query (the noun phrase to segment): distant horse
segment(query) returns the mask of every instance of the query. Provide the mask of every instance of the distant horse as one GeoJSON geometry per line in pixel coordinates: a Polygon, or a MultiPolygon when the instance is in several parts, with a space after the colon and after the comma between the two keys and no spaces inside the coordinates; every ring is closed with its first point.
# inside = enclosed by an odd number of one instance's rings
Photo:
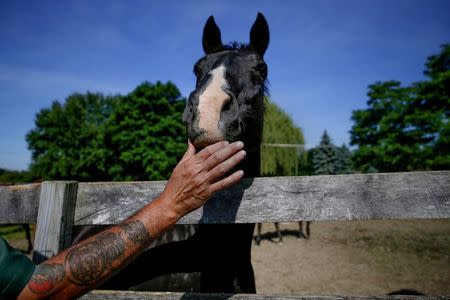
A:
{"type": "MultiPolygon", "coordinates": [[[[187,126],[188,137],[198,150],[216,142],[224,140],[231,142],[240,140],[244,142],[247,156],[237,168],[243,169],[246,177],[260,177],[260,148],[263,124],[263,101],[267,71],[267,66],[263,58],[269,43],[269,31],[267,20],[259,12],[250,32],[250,44],[222,44],[221,33],[212,15],[204,26],[202,43],[205,55],[193,65],[196,78],[196,88],[190,95],[182,118],[187,126]]],[[[199,291],[204,292],[217,292],[230,293],[239,292],[256,293],[254,274],[251,262],[251,248],[254,224],[199,224],[192,236],[190,229],[182,233],[187,239],[166,243],[184,226],[179,226],[161,237],[160,241],[165,243],[148,250],[103,286],[111,289],[125,289],[150,279],[159,279],[161,275],[200,272],[199,291]]],[[[88,228],[82,228],[80,232],[75,234],[75,241],[94,232],[88,228]]],[[[153,290],[162,288],[151,286],[153,290]]],[[[193,286],[187,290],[196,290],[193,286]]],[[[183,281],[188,277],[182,276],[183,281]]]]}
{"type": "MultiPolygon", "coordinates": [[[[310,235],[310,227],[311,221],[298,221],[299,226],[299,230],[297,234],[297,238],[300,239],[302,238],[309,239],[310,235]],[[303,223],[305,222],[306,224],[306,231],[303,231],[303,223]]],[[[278,222],[274,222],[275,229],[278,239],[278,244],[282,245],[283,241],[283,235],[278,222]]],[[[257,232],[255,237],[255,241],[257,245],[260,245],[260,243],[262,239],[261,231],[262,227],[262,224],[258,222],[257,227],[257,232]]]]}

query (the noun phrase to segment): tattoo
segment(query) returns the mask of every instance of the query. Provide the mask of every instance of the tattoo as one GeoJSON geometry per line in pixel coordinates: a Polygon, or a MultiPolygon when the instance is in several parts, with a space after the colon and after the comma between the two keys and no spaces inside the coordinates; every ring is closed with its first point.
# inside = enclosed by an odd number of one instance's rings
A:
{"type": "Polygon", "coordinates": [[[106,267],[111,268],[114,261],[123,255],[126,249],[125,245],[125,241],[123,240],[119,234],[111,233],[107,233],[100,238],[97,242],[100,246],[98,250],[101,255],[103,256],[106,267]]]}
{"type": "Polygon", "coordinates": [[[142,244],[146,243],[150,240],[150,236],[142,222],[136,220],[125,224],[121,225],[121,227],[124,231],[124,232],[128,239],[136,244],[142,245],[142,244]]]}
{"type": "Polygon", "coordinates": [[[71,249],[67,255],[65,262],[70,271],[69,279],[74,283],[80,285],[88,285],[95,282],[108,268],[112,270],[112,262],[124,254],[125,250],[125,242],[119,234],[108,232],[104,234],[101,234],[93,240],[71,249]]]}
{"type": "Polygon", "coordinates": [[[75,247],[70,250],[66,257],[65,264],[70,271],[68,277],[71,282],[78,285],[89,285],[94,283],[104,274],[109,270],[114,270],[116,261],[122,259],[127,259],[124,256],[127,246],[132,247],[138,245],[143,245],[150,240],[150,236],[145,227],[140,221],[133,221],[117,226],[124,231],[116,232],[107,232],[99,235],[92,240],[75,247]]]}
{"type": "Polygon", "coordinates": [[[37,266],[28,284],[29,289],[34,293],[38,294],[45,295],[49,294],[55,287],[57,283],[61,281],[65,276],[65,267],[61,264],[47,264],[43,263],[43,264],[37,266]]]}

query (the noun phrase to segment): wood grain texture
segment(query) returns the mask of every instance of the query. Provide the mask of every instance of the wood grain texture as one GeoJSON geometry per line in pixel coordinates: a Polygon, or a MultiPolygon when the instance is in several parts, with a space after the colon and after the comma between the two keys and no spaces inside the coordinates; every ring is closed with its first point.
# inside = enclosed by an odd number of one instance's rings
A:
{"type": "Polygon", "coordinates": [[[73,224],[78,183],[71,181],[49,181],[42,183],[39,204],[39,208],[33,253],[33,262],[39,263],[61,251],[70,245],[73,224]]]}
{"type": "Polygon", "coordinates": [[[223,300],[229,299],[232,300],[272,300],[276,299],[283,300],[357,300],[380,299],[378,300],[391,299],[432,300],[439,300],[450,299],[450,296],[411,296],[407,295],[387,296],[370,296],[366,297],[360,296],[319,296],[297,295],[275,295],[253,294],[206,294],[192,293],[150,292],[115,291],[102,291],[98,290],[85,295],[79,299],[86,300],[98,300],[121,299],[135,300],[142,299],[169,300],[192,300],[196,299],[223,300]]]}
{"type": "MultiPolygon", "coordinates": [[[[179,224],[216,223],[237,223],[286,222],[304,220],[320,221],[341,220],[450,218],[450,171],[439,171],[437,172],[420,172],[316,176],[280,177],[245,179],[239,184],[216,195],[201,208],[180,219],[179,224]]],[[[163,189],[165,182],[123,182],[121,183],[80,183],[79,187],[75,220],[75,225],[102,224],[112,224],[120,222],[159,195],[163,189]]]]}
{"type": "MultiPolygon", "coordinates": [[[[450,218],[450,171],[438,171],[436,172],[421,172],[319,176],[281,177],[245,179],[238,185],[218,194],[202,208],[182,218],[178,224],[217,223],[233,223],[283,222],[305,220],[321,221],[336,220],[394,219],[450,218]]],[[[79,183],[74,225],[111,224],[120,222],[151,201],[164,189],[165,181],[157,182],[131,182],[79,183]]],[[[19,223],[31,223],[36,221],[40,184],[0,187],[0,224],[19,223]]]]}
{"type": "Polygon", "coordinates": [[[8,186],[0,186],[0,224],[24,224],[35,223],[37,219],[38,209],[38,202],[41,184],[37,183],[37,184],[14,185],[8,186]]]}

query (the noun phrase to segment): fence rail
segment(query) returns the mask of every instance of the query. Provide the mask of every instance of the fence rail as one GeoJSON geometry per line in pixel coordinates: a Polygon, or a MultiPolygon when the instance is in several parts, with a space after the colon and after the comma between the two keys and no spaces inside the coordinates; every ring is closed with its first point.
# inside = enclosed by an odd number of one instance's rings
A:
{"type": "MultiPolygon", "coordinates": [[[[216,223],[252,223],[277,221],[281,222],[305,220],[321,221],[338,220],[401,219],[450,218],[450,171],[438,171],[434,172],[420,172],[315,176],[253,178],[245,179],[239,184],[223,192],[219,193],[204,206],[181,219],[179,224],[216,223]]],[[[78,183],[75,208],[74,225],[106,225],[120,222],[159,195],[165,184],[164,180],[154,182],[118,182],[78,183]]],[[[0,223],[36,223],[41,184],[0,187],[0,223]]],[[[59,182],[47,182],[44,184],[56,184],[59,182]]]]}
{"type": "MultiPolygon", "coordinates": [[[[244,179],[237,185],[216,195],[201,208],[187,215],[178,224],[219,223],[247,223],[301,221],[311,220],[316,221],[344,220],[450,218],[450,171],[435,171],[433,172],[420,172],[289,177],[257,178],[244,179]]],[[[72,225],[103,225],[119,223],[156,197],[162,192],[165,182],[109,182],[87,183],[68,181],[51,181],[38,184],[11,186],[0,186],[0,224],[37,223],[33,261],[39,262],[64,249],[70,242],[72,225]]],[[[246,300],[260,299],[362,299],[406,299],[402,296],[370,297],[335,296],[257,295],[198,294],[180,293],[146,293],[107,291],[94,291],[82,297],[82,299],[238,299],[246,300]]],[[[450,299],[448,296],[407,296],[408,299],[450,299]]]]}
{"type": "Polygon", "coordinates": [[[439,300],[450,299],[450,297],[446,296],[375,296],[368,297],[358,296],[320,296],[298,295],[284,295],[244,294],[206,294],[192,293],[150,292],[115,291],[94,291],[80,298],[83,300],[101,300],[118,299],[137,300],[143,299],[166,300],[247,300],[328,300],[367,300],[371,299],[382,300],[388,299],[393,300],[407,299],[412,300],[439,300]]]}

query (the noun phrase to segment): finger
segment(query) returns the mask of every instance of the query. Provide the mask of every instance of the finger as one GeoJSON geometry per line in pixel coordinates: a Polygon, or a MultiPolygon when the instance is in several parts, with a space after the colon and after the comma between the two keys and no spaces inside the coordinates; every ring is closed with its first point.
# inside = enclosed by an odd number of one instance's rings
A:
{"type": "Polygon", "coordinates": [[[246,154],[244,150],[240,151],[218,165],[213,168],[209,173],[208,175],[210,180],[214,181],[223,176],[238,164],[242,161],[246,154]]]}
{"type": "Polygon", "coordinates": [[[242,142],[236,142],[234,143],[233,143],[228,146],[218,150],[214,153],[208,157],[208,158],[204,163],[204,170],[209,171],[215,167],[229,158],[244,147],[242,142]]]}
{"type": "Polygon", "coordinates": [[[218,150],[222,148],[227,146],[229,143],[226,141],[220,141],[222,142],[218,142],[207,147],[202,150],[197,154],[197,158],[201,161],[203,161],[207,159],[210,155],[214,153],[218,150]]]}
{"type": "Polygon", "coordinates": [[[195,149],[194,145],[189,141],[191,140],[188,140],[188,147],[184,155],[181,160],[184,160],[195,155],[195,149]]]}
{"type": "Polygon", "coordinates": [[[233,185],[242,179],[244,172],[241,170],[235,172],[231,175],[211,185],[210,188],[211,193],[215,193],[221,190],[229,187],[233,185]]]}

